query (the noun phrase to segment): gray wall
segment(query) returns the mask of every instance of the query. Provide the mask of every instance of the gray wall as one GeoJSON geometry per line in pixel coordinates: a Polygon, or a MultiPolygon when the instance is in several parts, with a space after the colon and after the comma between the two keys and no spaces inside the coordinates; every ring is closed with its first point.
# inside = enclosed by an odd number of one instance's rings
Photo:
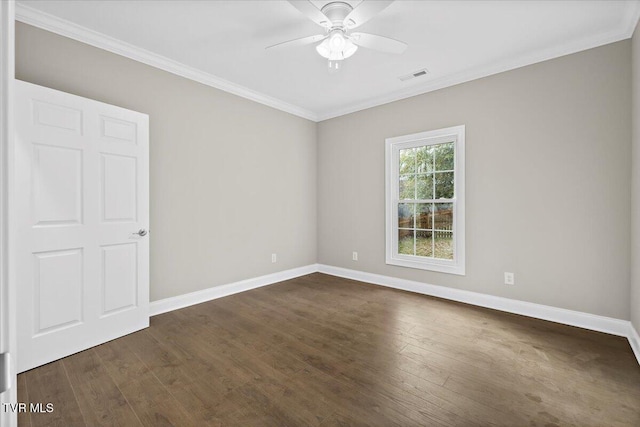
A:
{"type": "Polygon", "coordinates": [[[632,117],[633,134],[632,141],[632,191],[631,195],[632,207],[632,231],[631,268],[631,296],[630,300],[631,308],[631,321],[636,330],[640,332],[640,116],[640,22],[635,30],[632,42],[632,98],[633,96],[632,117]]]}
{"type": "MultiPolygon", "coordinates": [[[[151,300],[155,300],[312,263],[322,263],[625,319],[629,319],[631,220],[631,41],[616,43],[315,124],[308,121],[86,45],[22,24],[17,24],[16,73],[19,79],[147,113],[151,119],[151,300]],[[463,277],[385,265],[384,259],[384,138],[461,124],[467,125],[467,275],[463,277]],[[504,271],[516,272],[516,286],[510,287],[502,284],[504,271]],[[270,253],[278,252],[279,262],[271,265],[270,253]],[[351,261],[351,251],[359,251],[359,262],[351,261]]],[[[640,280],[634,280],[634,323],[640,326],[640,280]]],[[[633,217],[640,222],[640,207],[636,202],[633,217]]],[[[638,64],[638,43],[636,35],[633,60],[638,64]]],[[[639,252],[634,252],[634,265],[640,265],[639,252]]],[[[640,175],[635,173],[633,183],[640,186],[640,175]]]]}
{"type": "Polygon", "coordinates": [[[316,123],[294,116],[69,39],[18,22],[16,29],[16,78],[26,81],[150,114],[151,301],[300,266],[316,263],[316,123]],[[278,263],[271,264],[271,252],[278,253],[278,263]]]}
{"type": "Polygon", "coordinates": [[[631,42],[627,40],[336,118],[318,124],[318,255],[320,263],[484,293],[629,320],[630,249],[631,87],[631,42]],[[465,277],[385,265],[384,138],[462,124],[466,125],[467,273],[465,277]],[[504,271],[515,272],[516,286],[503,285],[504,271]],[[359,251],[359,261],[351,261],[351,251],[359,251]]]}

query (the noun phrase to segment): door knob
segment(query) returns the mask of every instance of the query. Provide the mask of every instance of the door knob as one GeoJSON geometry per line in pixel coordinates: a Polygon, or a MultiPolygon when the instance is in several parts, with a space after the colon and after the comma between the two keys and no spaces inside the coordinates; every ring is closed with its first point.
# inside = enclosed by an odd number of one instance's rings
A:
{"type": "Polygon", "coordinates": [[[147,235],[148,231],[144,229],[141,229],[137,232],[131,234],[137,235],[142,237],[146,235],[147,235]]]}

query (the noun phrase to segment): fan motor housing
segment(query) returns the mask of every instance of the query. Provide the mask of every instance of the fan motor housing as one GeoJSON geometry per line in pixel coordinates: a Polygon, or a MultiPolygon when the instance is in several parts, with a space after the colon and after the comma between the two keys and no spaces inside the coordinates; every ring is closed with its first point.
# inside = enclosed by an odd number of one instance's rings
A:
{"type": "Polygon", "coordinates": [[[330,20],[332,24],[332,28],[339,27],[344,27],[344,20],[347,15],[353,10],[352,6],[347,3],[343,2],[332,2],[325,5],[321,10],[325,15],[330,20]]]}

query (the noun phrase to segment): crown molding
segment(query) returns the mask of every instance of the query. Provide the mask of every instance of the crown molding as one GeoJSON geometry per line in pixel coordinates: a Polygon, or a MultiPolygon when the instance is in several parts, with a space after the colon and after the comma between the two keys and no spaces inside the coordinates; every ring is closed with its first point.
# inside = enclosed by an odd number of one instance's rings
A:
{"type": "Polygon", "coordinates": [[[359,103],[355,103],[345,107],[318,113],[318,121],[322,121],[353,113],[448,87],[512,70],[545,61],[612,43],[631,38],[640,18],[640,1],[635,0],[627,3],[627,10],[618,28],[614,30],[586,37],[578,40],[529,53],[495,63],[471,68],[451,75],[445,76],[428,81],[423,84],[392,93],[384,95],[359,103]]]}
{"type": "Polygon", "coordinates": [[[17,2],[15,14],[16,20],[93,46],[171,73],[253,101],[312,121],[317,121],[317,115],[313,112],[270,96],[258,92],[205,72],[133,45],[52,15],[17,2]]]}
{"type": "Polygon", "coordinates": [[[19,3],[16,4],[16,20],[146,64],[174,74],[315,122],[323,121],[452,86],[593,48],[631,38],[640,18],[640,1],[635,0],[627,2],[627,10],[617,29],[560,45],[511,58],[495,63],[478,66],[450,75],[437,78],[415,86],[342,107],[321,112],[314,112],[247,88],[213,75],[98,32],[19,3]]]}
{"type": "Polygon", "coordinates": [[[627,36],[626,38],[630,38],[632,37],[640,19],[640,1],[636,0],[629,2],[627,8],[627,12],[623,18],[622,25],[626,32],[627,36]]]}

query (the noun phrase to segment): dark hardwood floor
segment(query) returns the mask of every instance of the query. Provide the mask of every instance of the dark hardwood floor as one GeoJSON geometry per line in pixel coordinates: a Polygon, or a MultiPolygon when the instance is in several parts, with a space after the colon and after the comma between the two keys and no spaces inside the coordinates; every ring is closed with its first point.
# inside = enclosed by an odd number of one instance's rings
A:
{"type": "Polygon", "coordinates": [[[186,426],[223,425],[246,426],[489,426],[640,426],[640,369],[626,339],[547,322],[319,274],[314,274],[154,317],[148,330],[141,331],[21,374],[18,389],[20,402],[54,403],[54,413],[20,413],[19,426],[96,426],[105,425],[186,426]]]}

